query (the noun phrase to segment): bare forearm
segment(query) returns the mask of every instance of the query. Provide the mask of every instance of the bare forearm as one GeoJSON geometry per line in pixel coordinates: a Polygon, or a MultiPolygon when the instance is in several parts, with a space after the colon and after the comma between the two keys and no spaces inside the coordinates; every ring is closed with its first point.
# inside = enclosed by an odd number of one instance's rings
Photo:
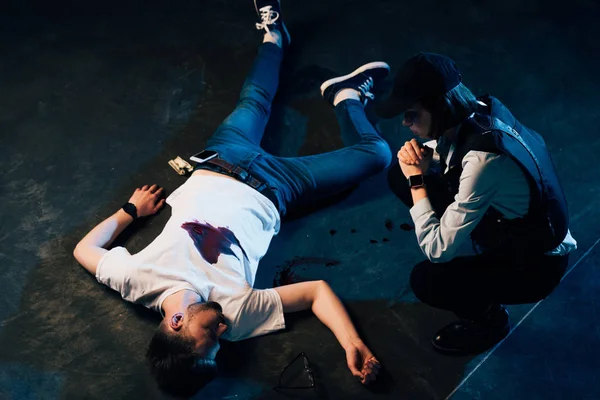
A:
{"type": "Polygon", "coordinates": [[[74,256],[83,267],[95,276],[98,263],[107,252],[106,247],[110,246],[122,231],[132,222],[133,218],[122,210],[120,210],[94,228],[78,243],[74,250],[74,256]]]}
{"type": "Polygon", "coordinates": [[[284,312],[294,312],[302,310],[311,309],[318,319],[331,330],[345,351],[349,369],[364,384],[372,381],[377,374],[379,364],[371,352],[359,337],[353,324],[348,314],[340,300],[325,281],[308,281],[275,288],[281,299],[284,312]]]}
{"type": "Polygon", "coordinates": [[[78,246],[89,246],[105,248],[111,245],[112,243],[133,220],[133,218],[121,209],[94,228],[79,242],[78,246]]]}
{"type": "Polygon", "coordinates": [[[319,288],[312,305],[312,310],[319,320],[324,324],[332,331],[343,348],[346,349],[353,343],[360,340],[359,336],[348,314],[340,300],[328,285],[324,283],[319,288]]]}
{"type": "MultiPolygon", "coordinates": [[[[106,250],[128,225],[134,220],[132,216],[121,209],[95,227],[79,242],[74,250],[74,256],[81,265],[91,273],[95,275],[98,264],[108,251],[106,250]]],[[[156,213],[164,205],[165,201],[162,197],[163,189],[155,184],[151,186],[146,185],[141,188],[136,189],[129,201],[135,208],[138,217],[145,217],[156,213]]]]}
{"type": "Polygon", "coordinates": [[[322,281],[309,281],[274,288],[281,296],[284,312],[294,312],[309,309],[316,315],[318,319],[332,331],[342,346],[346,349],[351,342],[359,340],[358,335],[342,303],[326,282],[322,281]]]}
{"type": "Polygon", "coordinates": [[[419,188],[413,188],[411,189],[411,193],[413,201],[413,204],[415,204],[419,201],[423,199],[428,197],[425,187],[421,187],[419,188]]]}

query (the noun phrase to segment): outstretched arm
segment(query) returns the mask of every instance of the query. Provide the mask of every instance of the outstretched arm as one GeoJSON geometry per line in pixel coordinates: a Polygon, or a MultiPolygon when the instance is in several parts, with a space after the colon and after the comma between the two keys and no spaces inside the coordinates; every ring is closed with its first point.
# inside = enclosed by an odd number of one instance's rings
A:
{"type": "Polygon", "coordinates": [[[364,384],[368,384],[375,379],[380,367],[379,361],[373,355],[360,338],[348,314],[340,300],[325,281],[309,281],[275,288],[281,298],[284,312],[293,312],[310,309],[334,334],[339,342],[346,352],[348,366],[352,373],[364,384]]]}
{"type": "MultiPolygon", "coordinates": [[[[133,221],[132,217],[121,209],[102,222],[90,231],[77,245],[74,250],[74,256],[81,265],[92,274],[95,275],[98,263],[104,254],[108,251],[107,249],[123,230],[133,221]]],[[[164,199],[160,199],[163,189],[156,185],[146,186],[136,189],[129,202],[136,206],[138,218],[154,214],[164,205],[164,199]]]]}

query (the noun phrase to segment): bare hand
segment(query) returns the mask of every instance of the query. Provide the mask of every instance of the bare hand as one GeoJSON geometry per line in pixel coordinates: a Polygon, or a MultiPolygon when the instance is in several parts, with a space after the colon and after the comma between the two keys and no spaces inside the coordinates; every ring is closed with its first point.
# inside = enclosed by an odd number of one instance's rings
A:
{"type": "Polygon", "coordinates": [[[366,385],[374,381],[380,369],[380,363],[362,341],[360,339],[354,341],[351,346],[346,349],[346,355],[348,367],[354,376],[358,378],[362,384],[366,385]]]}
{"type": "Polygon", "coordinates": [[[141,188],[136,189],[129,201],[136,206],[138,217],[143,217],[155,214],[157,212],[164,206],[165,199],[160,197],[163,193],[163,189],[154,183],[152,186],[145,185],[141,188]]]}
{"type": "Polygon", "coordinates": [[[401,169],[406,178],[413,175],[424,175],[428,169],[433,156],[433,151],[420,145],[416,139],[412,139],[411,141],[406,142],[404,146],[399,151],[397,155],[401,169]]]}
{"type": "Polygon", "coordinates": [[[400,161],[408,165],[415,165],[420,164],[421,161],[426,158],[426,154],[428,153],[426,148],[420,144],[417,140],[413,138],[412,140],[405,142],[405,144],[399,151],[397,155],[399,160],[400,161]]]}

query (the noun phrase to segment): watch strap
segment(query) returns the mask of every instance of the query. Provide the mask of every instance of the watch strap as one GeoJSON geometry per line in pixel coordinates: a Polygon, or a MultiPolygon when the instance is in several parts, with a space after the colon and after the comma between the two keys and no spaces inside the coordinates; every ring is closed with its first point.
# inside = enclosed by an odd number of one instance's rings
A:
{"type": "Polygon", "coordinates": [[[130,202],[126,202],[122,207],[123,211],[124,211],[128,214],[135,220],[138,218],[137,210],[136,206],[132,203],[130,202]]]}

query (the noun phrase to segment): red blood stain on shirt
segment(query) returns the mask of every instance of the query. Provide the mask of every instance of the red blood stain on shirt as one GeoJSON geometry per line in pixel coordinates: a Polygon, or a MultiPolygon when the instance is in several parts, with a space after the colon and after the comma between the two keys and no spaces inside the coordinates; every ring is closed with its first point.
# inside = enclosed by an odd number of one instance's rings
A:
{"type": "Polygon", "coordinates": [[[199,222],[185,222],[181,227],[186,230],[192,239],[198,251],[205,260],[211,264],[216,264],[220,255],[224,254],[236,256],[232,250],[230,246],[235,245],[241,248],[240,244],[232,231],[227,228],[221,227],[215,227],[208,223],[204,224],[199,222]]]}

